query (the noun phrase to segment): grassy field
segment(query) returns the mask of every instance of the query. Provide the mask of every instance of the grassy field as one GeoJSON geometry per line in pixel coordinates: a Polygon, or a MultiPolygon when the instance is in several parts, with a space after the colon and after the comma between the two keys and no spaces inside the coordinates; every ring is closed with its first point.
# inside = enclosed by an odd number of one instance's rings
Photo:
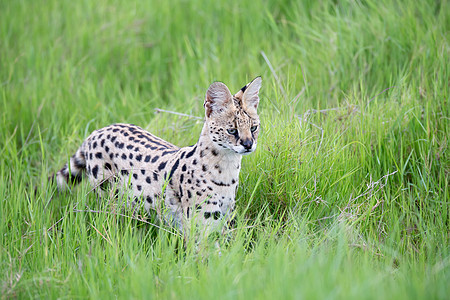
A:
{"type": "Polygon", "coordinates": [[[449,148],[450,5],[448,1],[258,1],[254,0],[226,1],[36,1],[17,0],[0,2],[0,298],[29,298],[292,299],[447,299],[450,293],[449,148]],[[258,74],[263,78],[260,111],[262,128],[256,153],[244,158],[237,199],[238,222],[229,241],[215,236],[197,248],[190,244],[181,248],[181,238],[164,226],[160,229],[150,224],[155,216],[135,218],[114,214],[115,202],[99,202],[85,183],[69,194],[58,194],[45,178],[62,166],[92,130],[116,122],[135,123],[180,146],[195,144],[202,126],[202,120],[154,110],[163,109],[203,118],[203,96],[211,81],[224,81],[234,92],[258,74]],[[213,245],[217,238],[222,243],[221,256],[213,245]]]}

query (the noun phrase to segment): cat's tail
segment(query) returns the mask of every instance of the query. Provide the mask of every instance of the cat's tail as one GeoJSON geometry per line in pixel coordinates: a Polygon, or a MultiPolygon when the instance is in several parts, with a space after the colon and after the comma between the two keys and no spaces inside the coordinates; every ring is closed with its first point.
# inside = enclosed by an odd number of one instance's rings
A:
{"type": "Polygon", "coordinates": [[[83,174],[86,170],[86,160],[85,158],[84,143],[76,152],[75,154],[71,156],[69,162],[65,164],[63,168],[48,178],[51,181],[56,182],[57,187],[59,191],[64,191],[69,189],[69,187],[73,186],[81,182],[83,174]]]}

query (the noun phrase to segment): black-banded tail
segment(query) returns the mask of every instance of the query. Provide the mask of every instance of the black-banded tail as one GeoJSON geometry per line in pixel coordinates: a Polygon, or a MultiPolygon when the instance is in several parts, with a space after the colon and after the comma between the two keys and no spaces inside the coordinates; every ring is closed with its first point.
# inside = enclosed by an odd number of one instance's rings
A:
{"type": "Polygon", "coordinates": [[[70,187],[77,184],[82,180],[83,174],[86,169],[86,162],[84,149],[83,144],[72,157],[71,155],[69,162],[65,164],[63,168],[58,171],[58,172],[49,178],[56,183],[59,191],[65,191],[70,187]]]}

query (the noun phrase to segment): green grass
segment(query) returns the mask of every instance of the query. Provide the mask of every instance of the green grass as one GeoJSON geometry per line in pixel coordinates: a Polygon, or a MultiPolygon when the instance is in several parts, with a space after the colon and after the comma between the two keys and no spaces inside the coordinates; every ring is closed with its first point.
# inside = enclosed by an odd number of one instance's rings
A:
{"type": "Polygon", "coordinates": [[[3,298],[147,298],[310,299],[319,298],[358,299],[447,298],[450,293],[449,204],[449,55],[450,7],[448,1],[138,1],[16,1],[0,1],[0,292],[3,298]],[[180,146],[196,143],[202,124],[198,120],[154,111],[158,108],[203,117],[203,96],[210,82],[221,79],[234,91],[259,74],[263,77],[260,112],[263,129],[256,153],[244,158],[237,198],[239,221],[231,239],[223,242],[219,256],[213,238],[196,249],[190,243],[184,250],[179,237],[146,223],[113,214],[114,203],[98,201],[85,183],[69,194],[55,195],[55,188],[46,182],[47,176],[61,167],[92,130],[116,122],[135,123],[180,146]]]}

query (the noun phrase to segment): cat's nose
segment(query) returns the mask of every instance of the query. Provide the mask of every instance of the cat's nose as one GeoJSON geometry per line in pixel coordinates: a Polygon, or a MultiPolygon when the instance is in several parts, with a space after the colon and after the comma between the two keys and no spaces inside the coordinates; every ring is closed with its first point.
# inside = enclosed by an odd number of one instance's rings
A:
{"type": "Polygon", "coordinates": [[[252,147],[253,143],[251,139],[244,139],[246,140],[241,140],[241,144],[246,150],[250,150],[252,147]]]}

